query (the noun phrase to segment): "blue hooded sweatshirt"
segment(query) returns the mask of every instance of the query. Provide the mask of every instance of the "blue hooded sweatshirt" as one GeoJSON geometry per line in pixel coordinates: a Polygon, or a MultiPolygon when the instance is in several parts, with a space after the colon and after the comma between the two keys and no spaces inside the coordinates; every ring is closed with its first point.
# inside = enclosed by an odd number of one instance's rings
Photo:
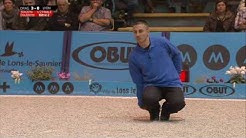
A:
{"type": "Polygon", "coordinates": [[[182,84],[179,75],[181,72],[182,64],[182,60],[181,53],[178,48],[171,44],[169,40],[168,40],[164,37],[150,37],[150,45],[149,49],[145,49],[140,47],[137,43],[137,45],[131,52],[128,59],[129,63],[129,68],[130,74],[134,83],[136,84],[137,90],[138,105],[141,107],[143,106],[142,97],[144,88],[147,86],[171,87],[181,87],[182,89],[182,84]]]}

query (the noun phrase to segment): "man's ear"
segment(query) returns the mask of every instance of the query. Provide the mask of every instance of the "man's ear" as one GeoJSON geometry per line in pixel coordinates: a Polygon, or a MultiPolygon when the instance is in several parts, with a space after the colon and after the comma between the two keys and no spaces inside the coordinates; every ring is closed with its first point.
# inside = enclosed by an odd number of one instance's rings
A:
{"type": "Polygon", "coordinates": [[[146,30],[149,34],[150,32],[150,28],[148,27],[147,26],[146,30]]]}

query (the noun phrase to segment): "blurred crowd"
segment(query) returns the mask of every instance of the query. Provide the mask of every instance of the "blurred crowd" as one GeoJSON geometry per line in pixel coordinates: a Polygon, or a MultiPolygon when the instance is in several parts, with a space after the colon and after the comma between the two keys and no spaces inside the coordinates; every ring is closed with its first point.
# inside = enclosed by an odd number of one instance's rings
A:
{"type": "MultiPolygon", "coordinates": [[[[141,12],[146,13],[155,13],[160,12],[160,5],[155,2],[160,2],[165,6],[166,12],[171,13],[179,12],[184,13],[199,13],[204,12],[204,8],[208,5],[211,0],[0,0],[0,30],[38,30],[61,31],[68,30],[91,31],[111,31],[115,29],[114,26],[117,20],[118,26],[122,27],[131,26],[131,22],[133,19],[133,14],[141,12]],[[44,6],[46,5],[58,7],[53,16],[48,18],[44,17],[20,17],[19,5],[25,5],[29,6],[34,5],[44,6]]],[[[214,0],[214,10],[209,12],[211,13],[204,26],[204,31],[218,32],[241,31],[245,31],[246,17],[246,11],[245,0],[241,0],[239,5],[235,8],[230,7],[227,0],[214,0]]]]}

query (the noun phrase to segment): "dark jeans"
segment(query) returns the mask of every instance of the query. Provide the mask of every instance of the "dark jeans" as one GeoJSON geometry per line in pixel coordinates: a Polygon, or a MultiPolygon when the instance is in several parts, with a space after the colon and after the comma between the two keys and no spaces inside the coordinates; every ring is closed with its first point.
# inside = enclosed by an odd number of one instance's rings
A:
{"type": "Polygon", "coordinates": [[[172,113],[176,113],[181,110],[185,106],[184,95],[184,94],[181,88],[177,87],[161,87],[149,86],[144,89],[143,98],[143,100],[144,108],[148,110],[149,111],[156,111],[156,112],[160,110],[160,106],[159,101],[163,99],[165,99],[165,101],[162,106],[162,110],[163,110],[166,112],[172,113]]]}

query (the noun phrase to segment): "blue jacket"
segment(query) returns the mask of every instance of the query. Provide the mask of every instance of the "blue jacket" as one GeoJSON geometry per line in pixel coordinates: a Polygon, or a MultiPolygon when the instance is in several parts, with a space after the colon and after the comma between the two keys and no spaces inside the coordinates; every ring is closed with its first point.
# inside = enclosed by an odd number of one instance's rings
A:
{"type": "Polygon", "coordinates": [[[132,51],[129,56],[129,68],[130,74],[134,83],[136,84],[137,90],[138,105],[141,107],[143,106],[142,97],[143,93],[143,89],[147,86],[173,87],[182,87],[182,84],[179,75],[181,71],[182,65],[182,61],[181,52],[168,40],[164,37],[150,37],[150,45],[149,49],[145,49],[141,48],[137,43],[137,45],[132,51]]]}

